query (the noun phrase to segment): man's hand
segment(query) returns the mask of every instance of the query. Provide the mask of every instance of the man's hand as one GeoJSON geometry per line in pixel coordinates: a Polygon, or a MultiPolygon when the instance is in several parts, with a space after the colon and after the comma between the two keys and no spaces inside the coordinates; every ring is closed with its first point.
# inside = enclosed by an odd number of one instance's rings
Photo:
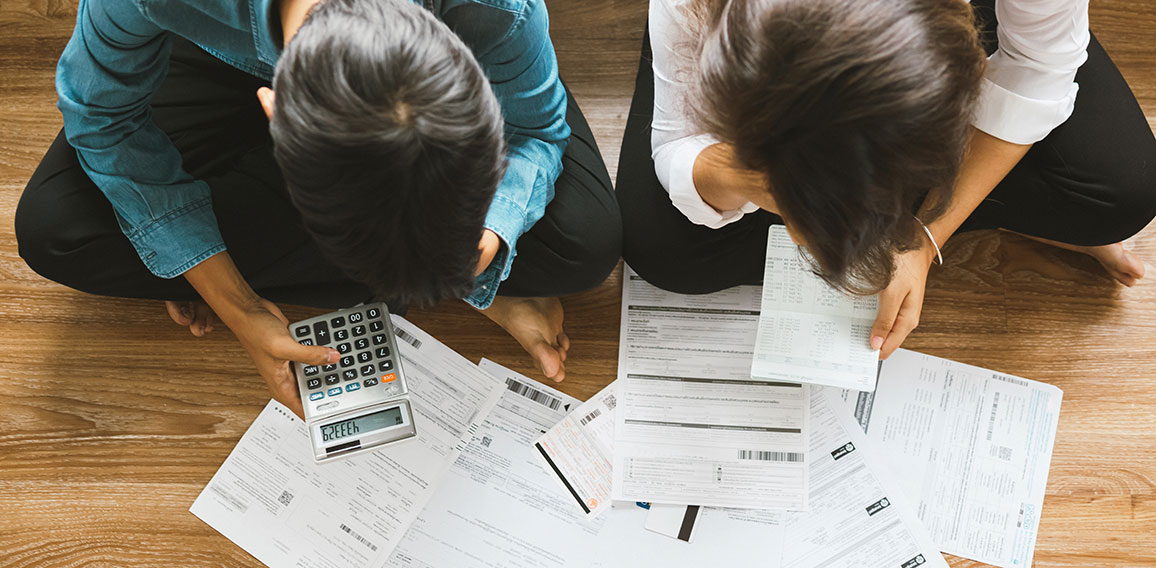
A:
{"type": "Polygon", "coordinates": [[[891,283],[880,293],[878,315],[870,334],[870,344],[873,349],[880,349],[880,359],[887,359],[918,325],[923,303],[927,276],[935,253],[929,245],[917,249],[896,255],[896,271],[891,283]]]}
{"type": "Polygon", "coordinates": [[[302,405],[295,377],[288,362],[293,361],[316,366],[337,363],[340,357],[338,351],[326,347],[301,345],[291,337],[288,327],[288,320],[274,304],[261,298],[257,304],[250,307],[243,316],[228,324],[250,356],[260,374],[264,379],[274,399],[288,407],[300,417],[304,418],[302,405]]]}
{"type": "Polygon", "coordinates": [[[296,380],[289,367],[289,360],[314,365],[335,364],[339,359],[338,351],[325,347],[300,345],[290,336],[287,319],[274,304],[257,296],[238,271],[227,252],[221,252],[185,272],[185,277],[209,306],[200,311],[193,307],[191,314],[182,312],[180,304],[167,305],[174,320],[181,324],[187,320],[192,327],[206,310],[214,314],[232,330],[251,357],[274,398],[303,419],[303,408],[297,390],[296,380]]]}
{"type": "Polygon", "coordinates": [[[475,271],[475,276],[481,275],[493,261],[500,249],[501,245],[501,240],[498,235],[489,229],[484,229],[478,247],[480,254],[479,261],[475,271]]]}

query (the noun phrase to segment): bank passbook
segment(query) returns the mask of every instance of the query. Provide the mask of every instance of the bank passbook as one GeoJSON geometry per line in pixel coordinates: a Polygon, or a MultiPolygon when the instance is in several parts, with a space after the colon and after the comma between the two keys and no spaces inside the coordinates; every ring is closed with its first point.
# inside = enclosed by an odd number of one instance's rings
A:
{"type": "Polygon", "coordinates": [[[415,437],[416,433],[406,380],[387,306],[379,302],[342,310],[290,324],[290,332],[301,345],[331,346],[342,355],[337,363],[320,366],[293,363],[315,460],[320,463],[368,451],[415,437]]]}

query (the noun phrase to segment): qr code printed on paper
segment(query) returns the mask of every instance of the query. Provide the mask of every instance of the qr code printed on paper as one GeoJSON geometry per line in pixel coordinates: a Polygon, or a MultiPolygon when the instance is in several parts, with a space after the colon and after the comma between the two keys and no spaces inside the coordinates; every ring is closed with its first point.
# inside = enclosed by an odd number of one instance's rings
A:
{"type": "Polygon", "coordinates": [[[490,447],[492,440],[493,439],[489,436],[484,436],[482,439],[481,443],[483,447],[490,447]]]}
{"type": "Polygon", "coordinates": [[[294,498],[293,494],[286,490],[285,489],[277,500],[283,505],[288,506],[294,498]]]}
{"type": "Polygon", "coordinates": [[[616,402],[615,395],[611,394],[606,396],[603,400],[603,402],[607,409],[612,410],[616,407],[616,402]]]}

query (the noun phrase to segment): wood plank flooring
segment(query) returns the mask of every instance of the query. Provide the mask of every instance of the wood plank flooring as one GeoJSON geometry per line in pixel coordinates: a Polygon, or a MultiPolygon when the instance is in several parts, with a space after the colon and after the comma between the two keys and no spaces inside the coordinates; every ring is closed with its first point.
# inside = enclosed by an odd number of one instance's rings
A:
{"type": "MultiPolygon", "coordinates": [[[[56,60],[71,31],[76,11],[72,0],[1,0],[0,5],[0,336],[6,339],[0,354],[0,567],[111,566],[254,566],[258,563],[186,511],[268,398],[264,385],[227,329],[198,340],[170,322],[158,303],[93,297],[63,288],[32,273],[19,258],[11,221],[23,186],[61,125],[52,84],[56,60]]],[[[945,250],[946,266],[932,270],[922,325],[905,347],[1056,384],[1065,394],[1035,559],[1039,567],[1156,567],[1156,440],[1156,273],[1131,290],[1116,286],[1091,259],[1004,234],[982,233],[959,236],[945,250]]],[[[643,0],[551,0],[552,30],[563,74],[593,127],[613,176],[631,93],[646,10],[643,0]]],[[[614,378],[617,352],[620,270],[596,290],[564,299],[573,346],[564,391],[585,399],[614,378]]],[[[1156,5],[1152,0],[1101,0],[1093,4],[1092,27],[1133,87],[1151,123],[1156,126],[1156,5]]],[[[532,375],[533,367],[512,338],[458,301],[410,314],[411,319],[472,360],[487,357],[532,375]]],[[[1128,243],[1156,271],[1156,230],[1150,227],[1128,243]]],[[[286,307],[290,319],[313,315],[316,310],[286,307]]],[[[952,558],[953,567],[979,565],[952,558]]]]}

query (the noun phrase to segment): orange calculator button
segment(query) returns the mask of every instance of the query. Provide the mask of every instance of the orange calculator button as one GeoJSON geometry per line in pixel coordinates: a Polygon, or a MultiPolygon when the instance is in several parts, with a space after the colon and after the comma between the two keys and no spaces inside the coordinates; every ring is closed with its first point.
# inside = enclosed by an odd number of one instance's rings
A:
{"type": "Polygon", "coordinates": [[[392,382],[392,381],[396,380],[396,376],[393,372],[385,375],[384,374],[381,378],[381,382],[384,383],[392,382]]]}

